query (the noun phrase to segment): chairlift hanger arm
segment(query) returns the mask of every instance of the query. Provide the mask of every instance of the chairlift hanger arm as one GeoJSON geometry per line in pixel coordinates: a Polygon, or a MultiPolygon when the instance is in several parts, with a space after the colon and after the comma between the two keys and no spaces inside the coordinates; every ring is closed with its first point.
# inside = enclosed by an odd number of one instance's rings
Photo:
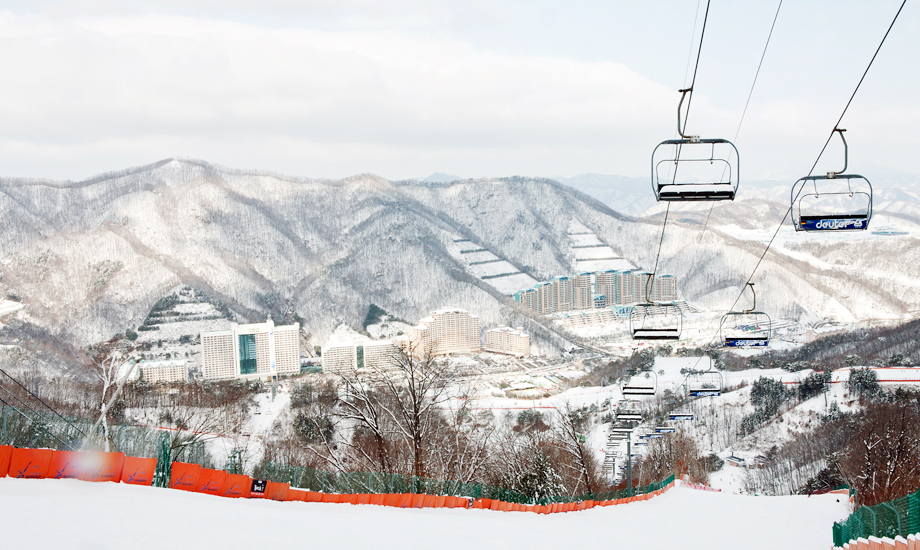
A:
{"type": "MultiPolygon", "coordinates": [[[[677,114],[677,124],[678,134],[684,139],[690,140],[692,142],[696,142],[699,140],[699,136],[691,136],[685,134],[687,121],[685,117],[682,126],[681,121],[681,112],[683,103],[688,94],[692,97],[693,86],[678,91],[682,94],[678,107],[677,114]]],[[[688,101],[688,110],[689,108],[689,99],[688,101]]]]}
{"type": "Polygon", "coordinates": [[[846,173],[848,162],[848,145],[845,139],[844,135],[845,129],[841,129],[835,127],[833,132],[839,134],[843,142],[844,148],[844,165],[842,170],[835,172],[827,172],[827,178],[832,179],[836,178],[840,174],[846,173]]]}
{"type": "Polygon", "coordinates": [[[749,282],[748,281],[747,286],[749,286],[753,296],[753,302],[752,307],[748,310],[745,311],[745,313],[753,313],[756,309],[756,293],[754,289],[754,283],[749,282]]]}

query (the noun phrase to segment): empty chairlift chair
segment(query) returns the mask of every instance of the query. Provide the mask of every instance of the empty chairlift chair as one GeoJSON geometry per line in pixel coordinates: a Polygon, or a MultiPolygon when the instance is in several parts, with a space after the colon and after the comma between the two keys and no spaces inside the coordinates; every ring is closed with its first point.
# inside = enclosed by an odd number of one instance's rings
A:
{"type": "Polygon", "coordinates": [[[844,142],[844,168],[839,172],[829,172],[824,176],[806,176],[797,181],[791,190],[792,221],[796,231],[830,231],[863,230],[867,229],[872,215],[872,186],[866,178],[860,175],[843,173],[847,170],[848,148],[842,129],[834,129],[844,142]]]}
{"type": "Polygon", "coordinates": [[[770,317],[765,312],[756,311],[756,295],[754,291],[753,283],[748,283],[753,296],[753,306],[748,310],[726,313],[722,318],[720,324],[720,332],[722,341],[726,347],[765,347],[769,345],[772,329],[772,323],[770,317]]]}
{"type": "Polygon", "coordinates": [[[651,370],[643,370],[629,377],[623,385],[621,391],[624,397],[642,396],[655,395],[657,391],[657,375],[651,370]]]}
{"type": "Polygon", "coordinates": [[[681,334],[683,314],[679,306],[674,302],[653,302],[650,298],[652,284],[654,280],[654,274],[647,274],[645,289],[645,302],[634,305],[631,309],[629,319],[630,331],[634,340],[678,340],[681,334]]]}
{"type": "Polygon", "coordinates": [[[630,400],[623,400],[618,402],[615,413],[615,420],[618,422],[640,422],[643,418],[643,414],[639,402],[630,400]]]}
{"type": "Polygon", "coordinates": [[[658,201],[707,201],[734,200],[739,184],[739,158],[737,148],[730,142],[724,139],[703,139],[685,134],[686,119],[681,126],[681,111],[684,100],[688,94],[692,94],[692,88],[680,90],[682,94],[678,109],[678,129],[681,139],[667,140],[659,144],[653,152],[651,164],[653,190],[658,201]]]}
{"type": "Polygon", "coordinates": [[[669,413],[669,420],[676,421],[691,421],[694,419],[694,415],[690,413],[669,413]]]}

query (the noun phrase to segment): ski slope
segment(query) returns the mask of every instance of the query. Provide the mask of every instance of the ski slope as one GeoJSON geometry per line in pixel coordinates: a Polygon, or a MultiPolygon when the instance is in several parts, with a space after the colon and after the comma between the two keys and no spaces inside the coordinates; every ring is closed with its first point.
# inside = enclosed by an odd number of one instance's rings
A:
{"type": "Polygon", "coordinates": [[[504,549],[643,548],[720,549],[828,548],[831,544],[831,526],[849,513],[837,495],[770,497],[753,497],[700,491],[678,487],[648,501],[553,515],[456,509],[402,509],[363,505],[225,499],[197,493],[111,483],[92,483],[73,480],[29,480],[0,478],[0,526],[4,548],[147,549],[178,548],[359,548],[442,549],[499,548],[504,549]]]}

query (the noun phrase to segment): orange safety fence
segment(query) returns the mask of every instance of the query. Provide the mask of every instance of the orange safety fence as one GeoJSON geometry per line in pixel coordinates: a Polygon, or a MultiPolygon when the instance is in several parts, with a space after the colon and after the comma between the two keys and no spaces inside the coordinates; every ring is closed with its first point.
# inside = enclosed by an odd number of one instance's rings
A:
{"type": "Polygon", "coordinates": [[[194,492],[198,491],[200,487],[199,482],[200,475],[202,468],[200,465],[196,464],[173,462],[170,477],[169,488],[194,492]]]}
{"type": "Polygon", "coordinates": [[[42,479],[46,477],[54,451],[50,449],[27,449],[13,448],[11,454],[8,476],[18,478],[27,478],[42,479]]]}
{"type": "Polygon", "coordinates": [[[66,451],[54,451],[45,477],[57,479],[67,478],[88,481],[110,481],[119,482],[121,478],[125,457],[124,453],[66,451]]]}
{"type": "Polygon", "coordinates": [[[128,484],[147,485],[152,485],[157,462],[157,458],[142,458],[126,456],[125,455],[121,473],[121,482],[128,484]]]}
{"type": "Polygon", "coordinates": [[[219,496],[223,496],[226,491],[226,487],[229,476],[226,471],[201,468],[199,475],[198,486],[200,492],[219,496]]]}
{"type": "Polygon", "coordinates": [[[290,483],[284,483],[274,482],[268,481],[265,496],[267,500],[283,501],[287,500],[290,488],[290,483]]]}
{"type": "MultiPolygon", "coordinates": [[[[250,476],[205,468],[195,464],[173,462],[171,470],[169,488],[233,498],[265,498],[269,500],[380,505],[401,508],[468,508],[546,514],[585,510],[596,507],[616,505],[647,500],[663,493],[673,486],[672,482],[659,489],[646,494],[605,501],[590,500],[542,505],[511,503],[493,499],[407,493],[391,494],[340,494],[316,492],[293,488],[287,483],[253,480],[250,476]],[[265,487],[264,493],[254,494],[253,487],[257,484],[265,487]]],[[[63,451],[44,449],[23,449],[0,445],[0,477],[35,478],[72,478],[90,481],[119,481],[129,484],[152,485],[157,459],[126,456],[122,453],[63,451]]]]}
{"type": "Polygon", "coordinates": [[[252,480],[249,476],[240,474],[228,474],[228,478],[225,490],[222,496],[230,498],[249,498],[252,484],[252,480]]]}
{"type": "Polygon", "coordinates": [[[8,471],[13,447],[9,445],[0,445],[0,478],[6,477],[8,471]]]}

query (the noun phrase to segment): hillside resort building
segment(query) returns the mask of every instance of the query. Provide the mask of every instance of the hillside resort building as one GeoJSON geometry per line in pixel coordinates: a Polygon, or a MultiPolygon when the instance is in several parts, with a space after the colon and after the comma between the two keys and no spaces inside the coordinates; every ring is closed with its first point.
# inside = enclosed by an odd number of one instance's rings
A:
{"type": "Polygon", "coordinates": [[[504,354],[520,357],[526,357],[530,355],[530,336],[523,332],[522,326],[516,329],[505,326],[501,326],[493,329],[486,330],[484,334],[484,343],[483,350],[488,352],[504,354]]]}
{"type": "Polygon", "coordinates": [[[412,328],[408,341],[411,348],[418,356],[428,353],[435,355],[478,353],[481,349],[480,320],[478,316],[460,308],[447,307],[431,312],[430,316],[420,320],[419,324],[412,328]]]}
{"type": "Polygon", "coordinates": [[[247,324],[241,325],[233,323],[228,330],[201,332],[202,358],[202,377],[207,380],[250,379],[271,379],[277,376],[300,374],[299,324],[276,327],[270,318],[265,323],[247,324]]]}
{"type": "Polygon", "coordinates": [[[374,370],[382,370],[394,365],[397,360],[398,351],[395,344],[390,340],[373,340],[367,337],[353,334],[344,336],[334,335],[321,349],[322,369],[324,373],[343,374],[353,372],[358,369],[368,368],[374,370]]]}
{"type": "Polygon", "coordinates": [[[576,310],[602,309],[611,306],[643,302],[647,299],[653,302],[667,302],[677,300],[677,287],[676,278],[671,275],[656,276],[648,285],[650,273],[642,271],[609,271],[591,273],[587,272],[571,276],[558,277],[546,282],[539,283],[532,288],[519,291],[514,294],[515,300],[540,314],[548,314],[576,310]]]}
{"type": "Polygon", "coordinates": [[[189,372],[188,361],[184,359],[156,360],[155,361],[141,360],[134,365],[132,361],[120,367],[116,376],[120,379],[126,377],[133,382],[142,379],[148,384],[169,383],[185,383],[189,381],[189,372]]]}

